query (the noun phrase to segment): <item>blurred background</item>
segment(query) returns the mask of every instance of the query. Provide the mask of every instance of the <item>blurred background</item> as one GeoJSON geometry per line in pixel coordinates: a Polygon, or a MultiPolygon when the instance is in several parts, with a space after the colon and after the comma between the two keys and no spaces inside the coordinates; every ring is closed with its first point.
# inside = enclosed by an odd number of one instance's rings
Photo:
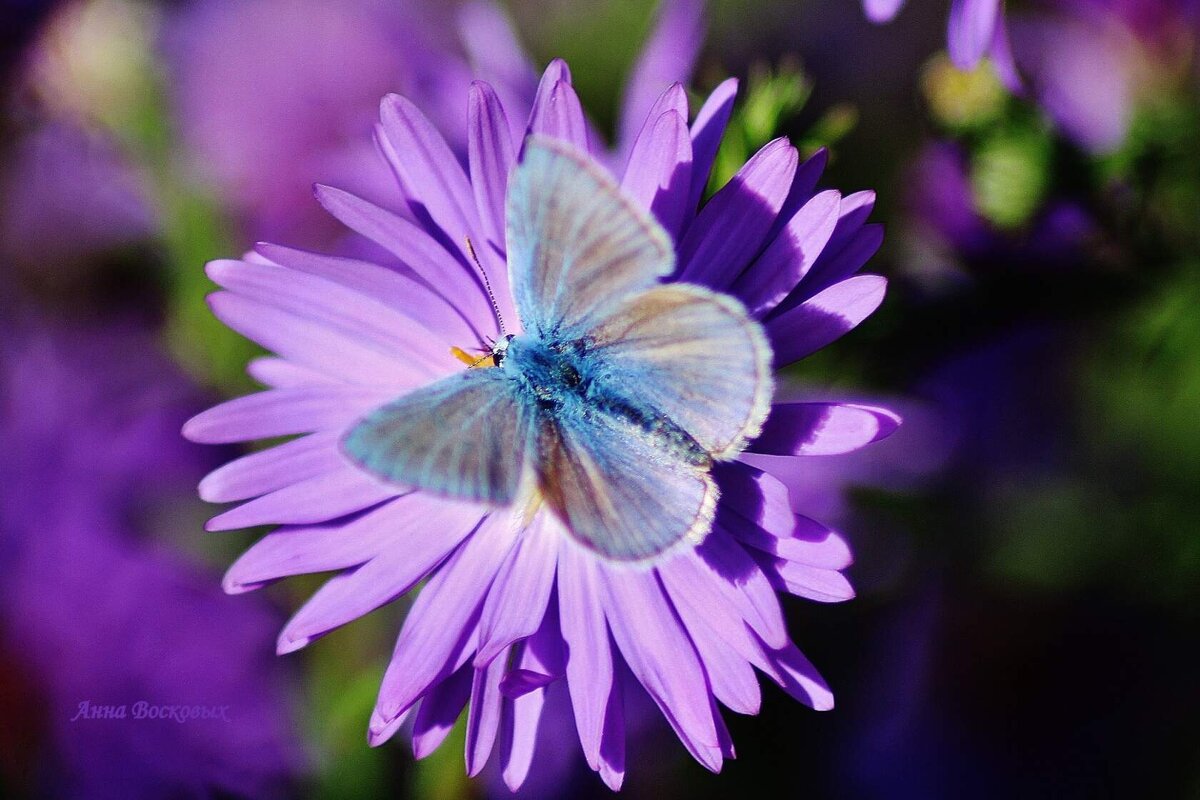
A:
{"type": "MultiPolygon", "coordinates": [[[[732,74],[742,79],[742,97],[718,164],[717,186],[763,142],[784,133],[805,150],[831,148],[825,187],[878,192],[873,218],[887,233],[870,270],[890,276],[889,299],[866,324],[784,376],[804,391],[887,402],[907,417],[895,437],[853,455],[810,460],[810,515],[840,526],[854,545],[856,600],[831,607],[785,599],[793,636],[835,688],[838,709],[817,715],[768,685],[760,717],[727,716],[739,757],[715,777],[693,762],[654,714],[631,714],[629,798],[714,798],[757,792],[808,798],[1200,797],[1200,692],[1193,658],[1200,644],[1200,6],[1193,0],[1011,0],[1005,10],[1020,83],[1004,83],[988,63],[962,73],[945,56],[946,2],[914,2],[885,27],[869,24],[856,0],[713,0],[693,87],[704,92],[732,74]]],[[[232,453],[185,444],[177,432],[188,415],[251,386],[242,369],[255,350],[215,321],[204,306],[206,259],[239,254],[258,239],[336,250],[354,247],[310,197],[314,180],[377,196],[386,189],[368,137],[380,96],[392,90],[412,96],[451,137],[461,136],[469,76],[456,8],[434,0],[83,0],[0,0],[0,586],[0,795],[16,797],[506,797],[497,777],[464,778],[460,742],[415,763],[401,741],[369,750],[364,728],[405,604],[400,601],[284,659],[273,655],[277,628],[319,582],[295,578],[252,595],[224,596],[219,575],[256,533],[204,534],[195,482],[232,453]],[[106,719],[102,707],[139,702],[227,709],[210,720],[106,719]]],[[[655,15],[651,0],[509,2],[505,7],[532,64],[567,57],[592,118],[611,133],[623,81],[655,15]]],[[[564,716],[538,756],[525,797],[607,797],[574,745],[573,723],[564,716]]]]}

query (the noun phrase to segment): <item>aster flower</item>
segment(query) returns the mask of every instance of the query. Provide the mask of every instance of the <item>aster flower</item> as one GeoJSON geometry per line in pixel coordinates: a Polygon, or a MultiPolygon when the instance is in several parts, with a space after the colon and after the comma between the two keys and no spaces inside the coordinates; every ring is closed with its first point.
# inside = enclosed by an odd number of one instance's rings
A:
{"type": "MultiPolygon", "coordinates": [[[[611,788],[620,787],[625,769],[621,695],[639,684],[654,700],[691,755],[714,772],[734,751],[716,702],[738,713],[756,713],[761,702],[755,668],[814,709],[831,708],[833,693],[788,637],[775,589],[827,603],[854,595],[842,572],[852,558],[840,535],[791,511],[787,486],[772,472],[798,458],[850,451],[891,433],[899,419],[885,409],[839,403],[778,403],[749,449],[758,466],[732,460],[713,470],[722,494],[708,538],[639,568],[611,561],[576,546],[555,515],[542,509],[523,530],[513,529],[511,511],[398,488],[351,464],[338,445],[361,418],[400,396],[465,368],[451,349],[484,353],[501,332],[466,241],[472,241],[502,317],[517,320],[505,263],[505,190],[521,150],[503,105],[488,84],[470,87],[467,168],[414,103],[396,95],[384,99],[375,138],[407,202],[409,217],[396,215],[338,189],[317,187],[319,202],[344,224],[395,254],[401,269],[265,244],[241,260],[212,262],[208,274],[224,289],[209,298],[217,317],[274,353],[248,367],[267,390],[227,402],[190,420],[183,431],[192,440],[215,443],[298,436],[214,471],[200,485],[205,500],[243,503],[209,521],[211,531],[278,524],[229,569],[225,590],[242,593],[291,574],[338,571],[291,619],[279,636],[278,652],[287,653],[423,584],[404,623],[370,722],[368,740],[378,746],[409,720],[415,755],[425,756],[440,744],[467,705],[466,764],[475,775],[498,747],[504,781],[514,789],[528,776],[547,686],[565,679],[584,756],[611,788]]],[[[874,196],[814,192],[825,154],[803,161],[785,139],[770,142],[704,205],[699,202],[737,90],[734,80],[714,90],[690,124],[686,92],[674,83],[652,103],[617,175],[625,196],[650,211],[676,244],[677,279],[736,297],[767,332],[776,368],[790,364],[839,337],[872,312],[883,299],[884,278],[855,274],[880,244],[880,227],[865,223],[874,196]]],[[[597,151],[565,63],[555,60],[541,78],[526,130],[586,153],[597,151]]]]}

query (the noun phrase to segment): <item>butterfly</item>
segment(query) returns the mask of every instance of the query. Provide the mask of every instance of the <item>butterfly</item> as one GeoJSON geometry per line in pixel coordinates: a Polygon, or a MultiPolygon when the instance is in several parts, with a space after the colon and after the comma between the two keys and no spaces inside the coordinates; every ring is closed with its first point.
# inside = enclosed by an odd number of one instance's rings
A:
{"type": "Polygon", "coordinates": [[[701,541],[711,529],[719,492],[712,471],[716,462],[733,459],[762,428],[772,396],[771,351],[764,331],[736,299],[693,284],[660,282],[676,270],[674,247],[669,234],[588,157],[558,140],[532,137],[510,177],[505,203],[508,270],[523,333],[502,335],[481,363],[404,395],[355,422],[342,439],[342,451],[357,465],[384,481],[452,497],[498,505],[547,504],[576,542],[612,561],[645,562],[682,543],[701,541]]]}

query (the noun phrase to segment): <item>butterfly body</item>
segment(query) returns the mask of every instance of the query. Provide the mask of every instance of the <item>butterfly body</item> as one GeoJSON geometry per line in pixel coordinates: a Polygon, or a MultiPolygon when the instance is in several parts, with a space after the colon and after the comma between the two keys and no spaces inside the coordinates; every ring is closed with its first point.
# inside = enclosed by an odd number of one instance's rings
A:
{"type": "Polygon", "coordinates": [[[585,156],[553,140],[531,139],[511,178],[506,199],[507,249],[511,286],[525,332],[501,337],[484,361],[493,365],[465,369],[403,396],[360,420],[341,441],[349,459],[383,480],[456,498],[514,506],[530,484],[577,543],[613,561],[646,562],[681,544],[700,541],[711,529],[718,493],[711,471],[714,461],[733,459],[762,428],[773,390],[770,349],[762,329],[736,300],[692,284],[659,282],[675,270],[674,247],[668,234],[585,156]]]}
{"type": "Polygon", "coordinates": [[[643,437],[652,449],[666,457],[705,469],[711,466],[712,458],[686,431],[658,409],[638,399],[636,385],[618,385],[620,371],[606,364],[602,352],[597,352],[586,336],[526,334],[509,340],[500,365],[512,382],[512,391],[531,408],[540,425],[562,426],[582,423],[610,430],[621,429],[630,435],[643,437]]]}

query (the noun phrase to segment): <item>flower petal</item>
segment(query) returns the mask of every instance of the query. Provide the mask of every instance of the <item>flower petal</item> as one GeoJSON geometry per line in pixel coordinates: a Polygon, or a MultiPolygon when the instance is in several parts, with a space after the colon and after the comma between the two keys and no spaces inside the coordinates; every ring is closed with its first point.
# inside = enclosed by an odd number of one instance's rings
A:
{"type": "Polygon", "coordinates": [[[783,403],[774,405],[761,435],[747,448],[749,452],[773,455],[833,455],[851,452],[891,434],[899,427],[901,420],[895,413],[883,408],[852,404],[832,403],[783,403]]]}
{"type": "Polygon", "coordinates": [[[509,173],[515,161],[515,153],[509,121],[492,86],[476,80],[471,86],[469,96],[468,129],[468,164],[477,210],[485,234],[496,247],[503,249],[505,245],[505,197],[509,173]]]}
{"type": "MultiPolygon", "coordinates": [[[[297,612],[285,626],[279,637],[278,648],[281,653],[298,650],[325,633],[365,614],[407,592],[432,569],[473,530],[481,531],[486,527],[478,524],[482,513],[476,505],[444,501],[426,507],[418,519],[407,515],[412,509],[407,503],[388,514],[396,528],[392,530],[390,543],[374,558],[353,571],[340,574],[327,581],[297,612]]],[[[457,630],[448,627],[438,641],[448,650],[460,642],[461,627],[457,630]]],[[[470,558],[479,548],[468,548],[473,536],[454,553],[460,561],[470,558]],[[460,556],[466,550],[470,555],[460,556]]],[[[439,585],[440,569],[430,580],[430,584],[439,585]]],[[[405,629],[415,620],[411,612],[405,623],[405,629]]],[[[421,691],[441,675],[434,673],[421,691]]]]}
{"type": "Polygon", "coordinates": [[[500,688],[500,682],[508,663],[508,649],[506,649],[485,668],[475,668],[468,715],[465,750],[465,758],[468,776],[475,777],[483,768],[489,759],[499,728],[503,697],[500,688]]]}
{"type": "Polygon", "coordinates": [[[603,568],[600,581],[607,598],[606,614],[613,637],[632,672],[658,705],[687,749],[704,766],[714,772],[719,770],[722,759],[709,702],[707,683],[693,645],[677,620],[654,574],[618,568],[603,568]]]}
{"type": "Polygon", "coordinates": [[[417,708],[412,735],[412,750],[415,759],[422,759],[433,753],[442,743],[454,727],[471,694],[474,670],[468,666],[463,666],[427,692],[417,708]]]}
{"type": "Polygon", "coordinates": [[[286,388],[309,387],[339,383],[335,378],[307,367],[300,366],[281,358],[266,356],[253,359],[247,366],[246,371],[252,379],[269,388],[286,388]]]}
{"type": "Polygon", "coordinates": [[[626,85],[619,117],[617,144],[619,153],[628,153],[634,138],[652,112],[655,101],[665,87],[676,82],[687,82],[690,78],[703,41],[704,31],[704,3],[700,0],[665,0],[659,6],[656,23],[635,64],[626,85]]]}
{"type": "MultiPolygon", "coordinates": [[[[405,264],[399,269],[392,269],[373,263],[349,258],[328,256],[261,242],[256,247],[257,252],[277,264],[302,272],[322,277],[387,304],[415,320],[445,341],[469,341],[480,336],[471,317],[457,305],[461,298],[451,301],[405,264]]],[[[335,196],[354,205],[353,195],[337,195],[337,191],[318,187],[317,194],[336,205],[338,201],[335,196]]],[[[439,269],[443,285],[451,283],[439,269]]],[[[447,254],[438,245],[438,252],[449,261],[447,254]]],[[[461,266],[455,263],[451,269],[460,270],[461,266]]],[[[342,211],[350,216],[350,207],[342,211]]],[[[370,212],[359,208],[367,217],[370,212]]]]}
{"type": "Polygon", "coordinates": [[[855,591],[846,577],[840,571],[823,569],[763,555],[756,558],[779,588],[792,594],[819,602],[832,603],[841,602],[851,599],[855,596],[855,591]]]}
{"type": "Polygon", "coordinates": [[[300,366],[310,367],[342,381],[370,386],[414,387],[426,383],[433,377],[426,366],[406,364],[401,353],[386,353],[344,333],[306,317],[284,311],[273,306],[232,292],[222,291],[210,295],[207,300],[215,316],[229,327],[278,355],[300,366]]]}
{"type": "Polygon", "coordinates": [[[489,663],[503,650],[515,642],[533,634],[542,622],[554,583],[559,538],[564,533],[543,513],[523,532],[496,576],[484,604],[480,622],[480,642],[475,664],[480,668],[489,663]]]}
{"type": "Polygon", "coordinates": [[[321,430],[343,428],[369,410],[385,403],[393,395],[389,392],[352,386],[321,386],[289,389],[272,389],[233,399],[200,413],[185,423],[182,433],[188,440],[204,443],[226,443],[307,433],[321,430]]]}
{"type": "MultiPolygon", "coordinates": [[[[433,544],[432,537],[426,536],[425,519],[437,519],[447,501],[416,492],[397,498],[348,521],[327,524],[280,528],[267,534],[242,554],[226,573],[223,585],[227,592],[236,593],[257,588],[270,581],[286,576],[343,569],[357,566],[381,554],[391,545],[419,548],[411,555],[414,560],[421,560],[420,545],[433,544]],[[409,544],[405,538],[420,536],[420,541],[409,544]]],[[[455,540],[444,546],[445,551],[454,545],[455,540]]]]}
{"type": "Polygon", "coordinates": [[[702,209],[679,244],[680,280],[703,284],[719,290],[728,288],[762,248],[788,194],[798,161],[798,152],[786,139],[780,138],[769,143],[756,153],[729,182],[716,193],[702,209]]]}
{"type": "Polygon", "coordinates": [[[687,197],[690,190],[691,160],[691,142],[685,118],[671,109],[647,124],[633,146],[621,187],[633,199],[650,210],[667,231],[674,237],[678,238],[687,207],[687,197]]]}
{"type": "Polygon", "coordinates": [[[335,471],[302,480],[244,503],[209,520],[205,527],[209,531],[224,531],[271,524],[305,524],[318,523],[345,516],[377,504],[398,494],[399,490],[348,464],[343,464],[335,471]]]}
{"type": "Polygon", "coordinates": [[[771,339],[776,369],[799,360],[831,343],[857,326],[882,303],[888,282],[882,276],[860,275],[849,278],[822,291],[800,304],[766,321],[766,329],[771,339]]]}
{"type": "Polygon", "coordinates": [[[412,606],[399,636],[392,659],[383,678],[372,724],[378,731],[419,698],[426,689],[454,667],[452,660],[475,636],[476,622],[483,599],[491,584],[492,577],[512,546],[515,533],[506,513],[488,515],[478,528],[429,579],[412,606]]]}
{"type": "Polygon", "coordinates": [[[582,750],[589,765],[594,770],[599,768],[606,712],[613,689],[613,662],[604,610],[600,600],[600,589],[596,566],[591,556],[572,546],[563,545],[560,549],[557,584],[560,622],[563,639],[567,647],[566,676],[582,750]]]}
{"type": "Polygon", "coordinates": [[[996,24],[999,17],[1001,0],[953,0],[948,21],[948,43],[951,60],[961,69],[968,70],[973,68],[985,54],[993,42],[996,24]]]}
{"type": "Polygon", "coordinates": [[[348,227],[390,251],[421,280],[436,291],[437,287],[456,286],[454,302],[474,327],[479,327],[488,335],[498,333],[485,291],[470,272],[468,267],[419,226],[387,210],[339,189],[318,185],[315,189],[317,199],[327,211],[348,227]]]}
{"type": "Polygon", "coordinates": [[[680,570],[682,579],[691,581],[700,586],[709,586],[765,641],[775,646],[782,646],[787,640],[787,631],[778,599],[767,577],[747,553],[730,535],[719,535],[715,530],[698,547],[659,567],[660,571],[667,569],[680,570]]]}
{"type": "Polygon", "coordinates": [[[688,205],[689,213],[688,221],[698,208],[709,180],[712,167],[728,122],[731,116],[738,89],[738,80],[730,77],[716,87],[702,106],[691,126],[693,165],[688,205]]]}
{"type": "Polygon", "coordinates": [[[566,141],[585,153],[590,152],[586,120],[579,99],[572,86],[570,72],[565,62],[555,58],[546,69],[541,79],[530,116],[528,130],[530,134],[546,136],[566,141]]]}
{"type": "Polygon", "coordinates": [[[675,595],[671,590],[671,586],[664,581],[673,605],[678,612],[689,637],[695,646],[715,697],[727,707],[737,713],[748,714],[757,714],[761,704],[761,693],[752,667],[729,646],[724,639],[715,633],[710,621],[685,602],[675,602],[675,595]]]}
{"type": "Polygon", "coordinates": [[[791,292],[810,269],[832,236],[839,217],[841,198],[838,192],[830,190],[815,195],[797,212],[761,255],[755,261],[734,283],[730,291],[744,302],[753,316],[761,316],[770,311],[791,292]]]}
{"type": "Polygon", "coordinates": [[[204,501],[216,503],[242,500],[266,494],[294,483],[328,473],[345,466],[345,460],[337,449],[338,432],[322,432],[301,437],[271,448],[246,455],[227,463],[207,475],[199,484],[199,495],[204,501]]]}

